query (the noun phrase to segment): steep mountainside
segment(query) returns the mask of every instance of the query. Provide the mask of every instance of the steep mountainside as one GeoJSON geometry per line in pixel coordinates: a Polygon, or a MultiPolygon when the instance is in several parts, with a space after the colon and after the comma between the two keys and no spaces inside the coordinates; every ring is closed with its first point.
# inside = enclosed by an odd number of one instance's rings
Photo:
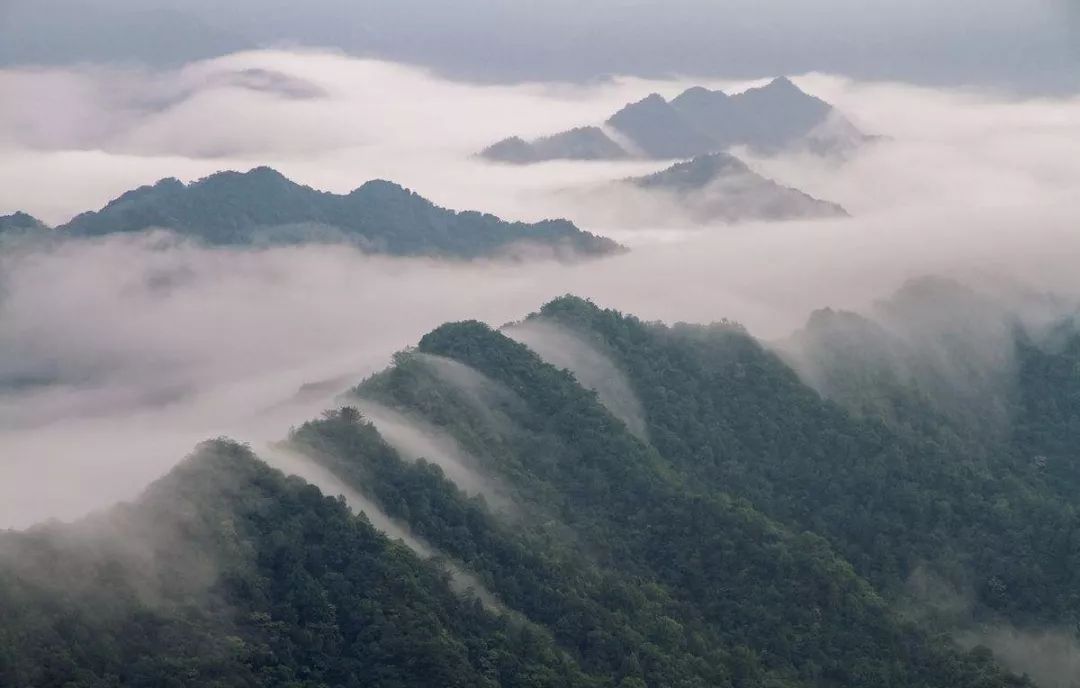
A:
{"type": "Polygon", "coordinates": [[[387,181],[371,181],[346,195],[336,195],[297,184],[265,166],[245,173],[222,172],[187,185],[170,178],[126,193],[96,212],[83,213],[57,229],[71,236],[87,237],[160,228],[170,229],[210,244],[233,245],[296,243],[311,241],[351,242],[371,251],[402,255],[430,255],[463,258],[507,254],[536,245],[569,255],[600,255],[620,249],[614,242],[582,231],[566,220],[549,220],[533,224],[505,222],[492,215],[475,212],[455,212],[437,206],[412,192],[387,181]]]}
{"type": "Polygon", "coordinates": [[[70,526],[48,525],[23,533],[0,533],[0,684],[14,688],[49,686],[468,686],[595,685],[553,647],[543,631],[487,613],[476,599],[454,593],[444,572],[378,532],[362,517],[353,516],[341,501],[323,496],[316,488],[270,469],[241,446],[220,442],[206,445],[135,502],[70,526]]]}
{"type": "MultiPolygon", "coordinates": [[[[1064,639],[1080,614],[1080,512],[1075,508],[1079,334],[1065,322],[1051,328],[1051,339],[1019,342],[1010,431],[973,440],[956,417],[909,390],[904,377],[872,374],[888,356],[889,331],[857,316],[824,312],[816,317],[854,350],[871,350],[850,366],[868,396],[877,388],[896,391],[904,416],[824,398],[779,357],[732,322],[701,326],[650,323],[565,296],[502,332],[475,321],[441,325],[353,390],[345,406],[294,429],[279,447],[329,494],[347,490],[349,503],[370,513],[370,521],[311,486],[267,468],[247,448],[224,441],[210,442],[137,501],[75,524],[52,524],[0,537],[0,681],[5,685],[166,685],[167,676],[184,676],[183,685],[379,685],[802,688],[906,686],[992,688],[1033,684],[1000,668],[996,656],[1020,672],[1040,670],[999,640],[1050,627],[1064,639]],[[545,362],[545,337],[561,348],[558,367],[545,362]],[[378,534],[370,522],[382,523],[398,540],[378,534]]],[[[914,303],[949,286],[914,285],[891,302],[892,309],[935,322],[914,303]]],[[[1044,688],[1072,685],[1043,669],[1044,688]]],[[[841,391],[859,388],[853,379],[832,382],[841,391]]],[[[958,332],[989,332],[967,322],[958,332]]]]}
{"type": "MultiPolygon", "coordinates": [[[[568,527],[578,552],[618,577],[620,571],[662,587],[723,641],[727,650],[762,662],[758,667],[807,684],[873,685],[893,681],[967,681],[948,642],[928,639],[899,620],[862,579],[820,539],[796,534],[735,499],[714,480],[701,481],[707,473],[667,457],[653,445],[643,444],[567,374],[542,363],[529,350],[474,322],[442,327],[421,340],[418,353],[399,358],[397,367],[364,383],[357,393],[426,419],[459,441],[483,472],[496,475],[510,488],[528,523],[544,523],[533,537],[539,542],[559,540],[568,527]],[[860,656],[858,672],[850,662],[825,659],[860,656]],[[453,366],[462,364],[480,376],[471,379],[453,366]],[[779,560],[794,564],[781,575],[777,576],[779,560]],[[763,612],[765,608],[783,610],[777,618],[763,612]],[[831,590],[827,601],[816,596],[824,589],[831,590]]],[[[365,462],[361,452],[338,447],[318,453],[347,478],[350,466],[365,462]]],[[[450,529],[438,544],[449,549],[466,545],[465,531],[450,529]]],[[[518,589],[500,587],[500,577],[492,570],[483,579],[505,597],[518,589]]],[[[410,509],[397,506],[399,515],[409,519],[410,509]]],[[[516,533],[527,533],[531,528],[515,523],[516,533]]],[[[434,500],[421,500],[429,514],[434,500]]],[[[388,509],[397,499],[381,498],[388,509]]],[[[366,484],[352,473],[355,487],[366,484]]]]}
{"type": "Polygon", "coordinates": [[[665,328],[647,324],[572,298],[550,303],[540,315],[597,342],[627,374],[646,412],[648,437],[662,454],[693,476],[697,484],[712,485],[746,498],[770,517],[823,534],[856,568],[890,598],[902,594],[914,571],[927,566],[959,588],[972,590],[972,617],[983,620],[1006,619],[1017,624],[1070,624],[1080,616],[1080,601],[1075,596],[1080,568],[1080,517],[1070,500],[1058,498],[1036,463],[1017,460],[1007,443],[976,443],[957,433],[934,407],[907,396],[907,420],[901,428],[885,424],[876,414],[855,417],[806,388],[791,369],[736,326],[665,328]]]}

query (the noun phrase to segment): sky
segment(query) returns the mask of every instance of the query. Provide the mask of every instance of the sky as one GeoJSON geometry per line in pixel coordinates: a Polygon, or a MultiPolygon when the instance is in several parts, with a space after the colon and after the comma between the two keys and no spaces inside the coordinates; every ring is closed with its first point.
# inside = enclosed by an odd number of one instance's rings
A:
{"type": "Polygon", "coordinates": [[[766,0],[550,0],[541,3],[516,0],[460,0],[451,4],[432,0],[233,0],[227,3],[212,0],[1,0],[0,5],[0,64],[103,62],[174,64],[250,48],[333,48],[355,55],[415,64],[458,78],[512,83],[539,80],[589,81],[622,74],[656,77],[686,74],[702,77],[747,79],[785,73],[830,72],[862,79],[895,80],[928,85],[973,86],[1023,94],[1074,93],[1080,85],[1080,8],[1075,0],[766,0]]]}

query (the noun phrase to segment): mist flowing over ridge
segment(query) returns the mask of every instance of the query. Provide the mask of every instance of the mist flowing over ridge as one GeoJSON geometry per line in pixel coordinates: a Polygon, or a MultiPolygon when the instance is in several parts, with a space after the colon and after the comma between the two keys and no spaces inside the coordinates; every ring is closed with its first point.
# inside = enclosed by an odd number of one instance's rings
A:
{"type": "Polygon", "coordinates": [[[308,43],[331,4],[274,6],[144,0],[83,0],[49,20],[63,2],[13,0],[0,11],[0,362],[0,686],[191,686],[561,688],[1078,688],[1080,556],[1080,275],[1075,191],[1080,185],[1080,100],[1066,93],[1035,98],[976,86],[929,87],[895,75],[861,80],[857,68],[812,72],[842,40],[889,48],[857,25],[865,12],[947,75],[935,42],[972,16],[968,48],[992,25],[1032,32],[1040,9],[1000,24],[1005,1],[930,8],[914,25],[912,9],[837,2],[808,16],[788,0],[766,10],[702,8],[558,3],[530,8],[465,0],[427,55],[476,39],[432,69],[388,27],[412,25],[409,41],[427,41],[447,10],[406,0],[362,18],[365,2],[333,9],[353,48],[327,37],[308,43]],[[651,15],[651,31],[673,28],[692,14],[699,20],[665,36],[681,45],[675,56],[636,43],[617,73],[601,79],[521,80],[569,57],[594,75],[598,56],[578,32],[599,50],[651,15]],[[801,16],[800,36],[824,18],[819,60],[788,60],[800,46],[788,23],[801,16]],[[701,35],[742,57],[687,70],[701,35]],[[507,79],[460,78],[470,50],[480,50],[507,79]],[[542,69],[530,50],[559,24],[542,69]],[[743,38],[753,38],[777,59],[760,62],[743,38]],[[495,14],[506,32],[481,35],[495,14]],[[536,35],[514,38],[525,15],[536,35]]]}
{"type": "MultiPolygon", "coordinates": [[[[987,625],[1059,624],[1069,616],[1067,564],[1054,549],[1019,553],[1024,517],[1041,530],[1071,520],[1063,492],[1046,484],[1051,470],[1064,487],[1080,477],[1049,445],[1041,462],[1014,453],[1013,441],[1055,437],[1063,428],[1053,416],[1032,435],[1028,420],[988,442],[972,442],[915,397],[902,424],[869,408],[850,414],[802,384],[793,370],[734,322],[706,326],[648,323],[575,297],[560,297],[509,330],[529,348],[477,321],[447,323],[422,336],[415,351],[396,355],[391,367],[363,381],[353,394],[378,401],[367,413],[346,406],[290,431],[287,446],[314,466],[298,471],[364,509],[422,557],[443,551],[452,563],[408,564],[426,570],[424,605],[444,587],[483,604],[472,613],[484,629],[495,623],[545,627],[566,656],[561,670],[576,676],[639,676],[649,684],[662,675],[721,676],[735,670],[743,643],[752,652],[781,652],[777,634],[797,634],[802,649],[826,638],[873,668],[869,678],[838,661],[787,649],[778,668],[750,660],[754,672],[804,675],[811,686],[817,670],[867,688],[890,676],[919,677],[933,685],[1026,685],[984,657],[899,620],[889,605],[908,605],[906,581],[926,561],[953,581],[980,575],[968,619],[954,619],[947,630],[963,640],[987,625]],[[588,613],[613,632],[630,611],[599,592],[614,584],[629,594],[643,576],[666,590],[638,612],[655,615],[654,604],[712,648],[707,664],[689,661],[701,651],[672,647],[659,664],[619,668],[579,647],[585,630],[558,622],[568,614],[588,613]],[[892,541],[866,537],[844,514],[864,508],[867,494],[880,501],[868,517],[910,527],[899,515],[927,495],[959,494],[972,489],[970,500],[1007,497],[1016,506],[980,515],[962,502],[950,517],[922,516],[937,524],[920,537],[892,541]],[[515,498],[512,512],[486,500],[477,476],[515,498]],[[798,562],[762,599],[765,571],[798,562]],[[687,559],[706,563],[704,578],[686,578],[687,559]],[[777,603],[778,620],[762,620],[755,606],[777,603]],[[833,589],[827,598],[810,598],[812,616],[802,614],[810,590],[833,589]],[[787,529],[812,521],[818,541],[787,529]],[[1038,516],[1023,516],[1034,498],[1046,500],[1038,516]],[[899,476],[914,483],[906,491],[887,491],[899,476]],[[722,629],[740,628],[739,646],[722,629]],[[908,650],[894,655],[900,636],[908,650]],[[1035,561],[1044,569],[1029,581],[1035,561]],[[1024,595],[1005,597],[1012,585],[1024,595]]],[[[286,546],[263,531],[278,518],[301,518],[312,527],[346,517],[315,491],[270,475],[245,448],[218,442],[153,486],[133,509],[148,509],[142,529],[167,528],[173,512],[204,519],[205,537],[217,540],[214,512],[231,513],[259,527],[228,534],[244,547],[286,546]],[[252,512],[251,490],[270,490],[270,502],[295,512],[252,512]]],[[[202,643],[228,627],[222,619],[193,610],[181,613],[167,594],[161,603],[138,599],[109,618],[79,620],[102,637],[123,637],[127,614],[141,614],[160,629],[181,622],[191,642],[202,643]]],[[[235,576],[261,576],[272,587],[280,575],[247,558],[201,549],[208,570],[199,586],[245,609],[265,603],[235,587],[235,576]]],[[[65,528],[97,528],[89,522],[0,538],[0,549],[18,547],[30,561],[49,545],[71,558],[65,528]]],[[[262,663],[246,650],[222,657],[186,657],[195,673],[251,673],[262,663]]],[[[368,655],[296,645],[292,664],[271,663],[280,670],[307,672],[311,655],[326,656],[325,672],[368,655]]],[[[930,322],[941,321],[946,304],[917,297],[952,287],[930,284],[897,295],[909,317],[927,308],[930,322]]],[[[21,601],[48,592],[50,578],[28,585],[23,572],[0,577],[0,593],[21,601]]],[[[91,588],[93,595],[114,595],[155,583],[138,576],[91,588]]],[[[285,642],[262,625],[245,623],[235,628],[245,642],[285,642]]],[[[1041,349],[1044,356],[1075,356],[1080,338],[1067,314],[1054,328],[1073,326],[1067,345],[1041,349]]],[[[313,586],[338,565],[308,558],[291,575],[310,575],[313,586]]],[[[47,671],[32,662],[0,668],[20,684],[47,671]]],[[[174,553],[159,541],[139,555],[163,567],[174,553]]],[[[1022,389],[1041,368],[1018,365],[1009,386],[1022,389]]],[[[1002,650],[1001,661],[1022,672],[1026,656],[1002,650]]],[[[127,566],[106,551],[94,571],[127,566]]],[[[358,631],[337,616],[329,627],[347,636],[358,631]]],[[[641,638],[619,634],[613,642],[631,649],[641,638]]],[[[386,543],[366,554],[386,566],[386,543]]],[[[374,533],[362,515],[358,525],[334,527],[374,533]]],[[[934,342],[924,339],[918,352],[934,355],[934,342]]],[[[650,626],[646,638],[675,631],[650,626]]],[[[1036,400],[1021,396],[1021,417],[1036,400]]],[[[99,518],[112,519],[131,507],[118,508],[99,518]]],[[[1059,380],[1068,395],[1076,380],[1059,380]]],[[[138,669],[156,676],[152,662],[138,669]]],[[[26,624],[21,616],[0,623],[26,624]]],[[[402,603],[391,593],[383,604],[402,603]]]]}

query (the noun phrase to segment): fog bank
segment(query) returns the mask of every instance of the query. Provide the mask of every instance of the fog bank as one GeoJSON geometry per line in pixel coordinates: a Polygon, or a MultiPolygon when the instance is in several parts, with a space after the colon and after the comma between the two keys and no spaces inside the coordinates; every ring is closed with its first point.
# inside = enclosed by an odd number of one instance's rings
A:
{"type": "MultiPolygon", "coordinates": [[[[24,526],[53,516],[67,519],[133,495],[207,437],[226,435],[260,446],[333,405],[335,395],[388,364],[392,355],[444,321],[476,318],[495,326],[518,320],[551,299],[569,292],[650,320],[707,322],[730,317],[764,339],[782,338],[803,325],[810,312],[824,306],[866,311],[910,278],[936,273],[964,281],[1005,281],[1029,290],[1080,296],[1075,188],[1080,188],[1080,102],[1066,99],[1018,100],[974,92],[944,91],[810,74],[796,81],[839,106],[863,130],[888,137],[842,163],[798,156],[749,160],[759,171],[849,208],[853,219],[715,226],[585,226],[630,244],[632,252],[587,263],[441,263],[423,259],[368,256],[345,246],[306,246],[243,250],[200,247],[161,233],[21,247],[0,238],[0,527],[24,526]]],[[[277,51],[239,54],[164,72],[92,68],[0,71],[0,160],[0,213],[21,208],[53,223],[163,175],[190,179],[224,168],[271,164],[298,181],[343,192],[374,176],[391,177],[448,206],[489,210],[513,220],[576,214],[556,191],[660,169],[658,163],[555,163],[522,168],[486,164],[469,156],[483,145],[510,133],[537,135],[596,120],[652,90],[673,96],[692,80],[650,82],[626,78],[595,86],[542,85],[480,86],[448,81],[412,68],[327,54],[277,51]]]]}

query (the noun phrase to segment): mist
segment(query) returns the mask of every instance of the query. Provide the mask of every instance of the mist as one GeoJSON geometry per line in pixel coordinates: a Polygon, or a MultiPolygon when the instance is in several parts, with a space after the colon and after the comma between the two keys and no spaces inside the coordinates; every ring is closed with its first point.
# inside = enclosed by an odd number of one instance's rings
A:
{"type": "Polygon", "coordinates": [[[315,486],[327,496],[341,496],[353,513],[364,515],[372,525],[393,540],[397,540],[423,559],[438,559],[438,564],[450,575],[451,587],[461,594],[474,595],[490,610],[506,612],[506,608],[477,578],[460,564],[452,560],[410,529],[408,525],[389,516],[372,500],[349,486],[331,471],[305,455],[300,451],[281,442],[274,442],[261,447],[257,455],[270,465],[287,474],[296,476],[315,486]]]}
{"type": "Polygon", "coordinates": [[[1074,630],[1058,627],[1021,627],[995,619],[975,619],[973,612],[976,596],[969,580],[961,584],[947,580],[924,565],[916,568],[908,580],[908,591],[901,607],[905,615],[943,629],[952,634],[960,645],[968,649],[981,647],[990,649],[1001,664],[1019,675],[1026,675],[1042,688],[1076,688],[1080,683],[1080,639],[1074,630]]]}
{"type": "Polygon", "coordinates": [[[439,466],[447,478],[456,484],[461,491],[473,496],[480,495],[496,510],[510,509],[510,497],[505,487],[498,484],[491,478],[481,475],[479,462],[468,454],[452,436],[419,418],[411,416],[360,396],[351,400],[367,420],[373,424],[383,438],[406,460],[415,461],[422,459],[439,466]]]}
{"type": "Polygon", "coordinates": [[[647,426],[641,403],[626,376],[610,359],[594,346],[573,332],[552,322],[536,319],[530,319],[503,328],[502,333],[526,345],[546,362],[558,368],[569,370],[583,387],[595,391],[599,400],[611,414],[623,422],[631,433],[641,439],[647,439],[647,426]]]}
{"type": "Polygon", "coordinates": [[[0,527],[22,527],[51,517],[70,518],[133,496],[205,438],[226,435],[258,446],[284,438],[289,427],[318,416],[346,388],[391,363],[391,356],[446,320],[478,319],[495,326],[518,320],[551,299],[570,292],[648,320],[706,322],[730,317],[764,340],[785,338],[821,306],[865,312],[911,278],[937,273],[965,282],[992,281],[1075,299],[1080,291],[1074,256],[1080,255],[1074,194],[1080,183],[1080,100],[1026,99],[806,73],[795,81],[839,107],[862,130],[885,137],[842,162],[799,156],[745,159],[756,171],[848,208],[854,218],[774,223],[622,225],[616,218],[594,223],[559,191],[659,170],[664,162],[556,163],[517,167],[487,164],[472,154],[508,134],[540,135],[602,120],[622,105],[654,91],[670,97],[692,84],[738,89],[750,82],[618,78],[599,84],[479,85],[448,80],[421,69],[321,52],[264,51],[237,54],[167,70],[107,67],[9,69],[1,71],[0,170],[0,213],[23,209],[53,224],[166,175],[190,180],[218,170],[268,164],[315,188],[344,192],[375,176],[391,178],[448,207],[483,209],[512,220],[566,216],[632,247],[630,253],[578,264],[553,261],[456,263],[366,255],[352,247],[330,245],[232,249],[202,247],[164,232],[89,240],[0,245],[0,527]]]}

